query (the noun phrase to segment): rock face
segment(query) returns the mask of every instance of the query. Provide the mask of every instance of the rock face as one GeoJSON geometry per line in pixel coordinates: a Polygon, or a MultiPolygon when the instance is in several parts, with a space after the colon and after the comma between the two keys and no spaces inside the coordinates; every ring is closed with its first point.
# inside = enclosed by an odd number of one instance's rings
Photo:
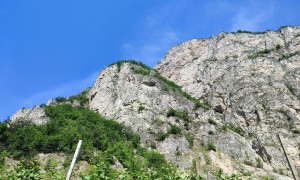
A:
{"type": "MultiPolygon", "coordinates": [[[[194,39],[173,47],[153,70],[135,63],[126,62],[120,63],[107,67],[101,72],[94,85],[87,93],[89,101],[87,106],[101,115],[114,120],[131,128],[140,135],[142,143],[149,148],[156,149],[177,166],[184,169],[194,167],[201,171],[214,171],[220,167],[225,173],[251,173],[254,179],[258,179],[262,176],[272,177],[276,179],[291,179],[291,173],[277,137],[277,133],[281,137],[286,151],[296,169],[300,172],[300,27],[284,27],[277,31],[267,31],[263,33],[251,33],[247,32],[233,33],[223,33],[208,39],[194,39]],[[180,85],[185,92],[181,91],[179,87],[163,78],[162,76],[180,85]],[[211,106],[199,103],[199,99],[201,103],[207,101],[211,106]]],[[[49,121],[42,107],[35,107],[18,111],[11,119],[12,123],[22,119],[38,124],[42,124],[49,121]]],[[[57,101],[51,100],[46,105],[58,105],[57,101]]],[[[81,106],[80,102],[70,103],[75,106],[81,106]]]]}
{"type": "MultiPolygon", "coordinates": [[[[91,109],[108,118],[115,119],[117,122],[122,123],[131,128],[140,135],[142,142],[148,146],[157,146],[157,149],[167,155],[172,162],[177,162],[177,165],[183,167],[189,167],[192,162],[190,158],[186,164],[180,163],[182,158],[183,157],[175,157],[176,151],[185,152],[189,151],[189,142],[184,138],[175,136],[170,133],[170,135],[164,142],[156,142],[156,140],[160,134],[167,134],[171,126],[179,127],[183,133],[187,133],[189,124],[187,124],[183,119],[172,117],[167,117],[167,111],[172,108],[177,109],[175,110],[190,112],[189,115],[192,116],[194,111],[194,103],[174,91],[155,76],[156,72],[152,70],[149,70],[149,75],[136,74],[135,71],[143,69],[139,66],[128,63],[124,63],[119,69],[116,65],[105,68],[100,74],[89,93],[90,107],[91,109]]],[[[205,114],[202,110],[198,109],[198,114],[205,114]]]]}
{"type": "MultiPolygon", "coordinates": [[[[287,152],[299,171],[300,165],[300,101],[300,27],[284,27],[277,31],[268,31],[264,33],[222,33],[209,39],[194,39],[183,43],[172,48],[155,68],[164,76],[179,84],[184,90],[199,99],[206,99],[213,107],[216,114],[220,114],[215,119],[222,124],[231,124],[241,128],[245,132],[244,136],[234,133],[218,134],[211,137],[210,141],[213,141],[219,150],[235,158],[254,163],[257,158],[263,160],[263,168],[269,171],[290,175],[287,164],[276,134],[280,135],[287,152]]],[[[202,127],[194,126],[195,136],[200,139],[205,139],[204,133],[195,131],[202,127]]]]}
{"type": "Polygon", "coordinates": [[[22,121],[23,122],[29,122],[34,124],[41,125],[47,123],[50,119],[50,118],[46,116],[44,109],[44,108],[36,106],[36,107],[25,109],[18,110],[10,119],[10,122],[13,123],[22,121]]]}

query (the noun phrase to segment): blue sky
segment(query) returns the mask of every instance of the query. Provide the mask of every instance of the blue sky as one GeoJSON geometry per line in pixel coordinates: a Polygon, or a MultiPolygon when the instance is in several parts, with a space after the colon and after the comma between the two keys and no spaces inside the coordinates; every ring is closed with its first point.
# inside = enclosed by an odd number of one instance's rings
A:
{"type": "Polygon", "coordinates": [[[4,120],[7,116],[11,116],[17,110],[23,107],[31,107],[45,102],[52,97],[73,95],[92,85],[100,71],[106,66],[115,61],[122,59],[136,59],[152,66],[156,64],[172,46],[193,38],[204,38],[212,36],[224,31],[230,32],[238,30],[263,31],[267,29],[275,30],[284,25],[300,25],[300,1],[296,0],[283,1],[269,0],[262,1],[258,0],[245,1],[241,0],[212,0],[208,1],[196,0],[151,0],[146,1],[136,0],[117,1],[113,0],[108,1],[90,0],[86,1],[78,0],[0,0],[0,120],[4,120]]]}

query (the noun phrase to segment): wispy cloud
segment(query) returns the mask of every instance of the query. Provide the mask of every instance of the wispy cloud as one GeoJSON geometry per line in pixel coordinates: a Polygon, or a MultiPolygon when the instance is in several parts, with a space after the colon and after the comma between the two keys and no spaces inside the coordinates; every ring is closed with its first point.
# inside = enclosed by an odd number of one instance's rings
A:
{"type": "Polygon", "coordinates": [[[123,54],[126,58],[136,59],[145,63],[151,66],[155,65],[163,56],[171,46],[177,43],[180,39],[180,33],[171,26],[172,22],[176,20],[176,18],[184,3],[176,1],[176,3],[167,4],[155,9],[152,13],[148,14],[137,26],[136,31],[136,37],[132,40],[128,42],[124,43],[122,48],[123,54]]]}
{"type": "Polygon", "coordinates": [[[265,2],[251,1],[252,3],[247,4],[243,6],[238,7],[234,8],[236,9],[235,16],[233,16],[232,21],[231,31],[235,31],[239,29],[243,30],[258,31],[261,29],[261,25],[268,20],[271,19],[275,11],[274,4],[272,1],[265,2]]]}
{"type": "Polygon", "coordinates": [[[66,97],[69,96],[74,95],[80,92],[86,88],[92,86],[95,81],[97,77],[99,72],[96,72],[84,79],[68,83],[61,85],[52,89],[39,92],[23,100],[21,100],[22,107],[31,107],[42,103],[46,103],[50,98],[54,98],[60,96],[66,97]]]}
{"type": "Polygon", "coordinates": [[[128,43],[124,44],[123,48],[125,56],[128,58],[132,59],[136,59],[142,61],[147,64],[151,66],[155,65],[162,57],[171,46],[179,39],[176,33],[172,31],[160,31],[162,32],[157,32],[151,35],[156,37],[152,39],[156,39],[158,41],[151,41],[151,40],[144,42],[132,43],[128,43]]]}

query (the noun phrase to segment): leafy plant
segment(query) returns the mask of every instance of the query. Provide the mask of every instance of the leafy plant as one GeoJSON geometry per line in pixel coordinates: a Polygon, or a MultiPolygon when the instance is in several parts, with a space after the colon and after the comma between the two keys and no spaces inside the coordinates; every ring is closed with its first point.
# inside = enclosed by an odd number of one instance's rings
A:
{"type": "Polygon", "coordinates": [[[58,103],[63,103],[67,101],[68,100],[64,97],[59,97],[61,96],[57,97],[56,96],[55,101],[58,103]]]}
{"type": "Polygon", "coordinates": [[[188,117],[188,112],[184,110],[185,111],[179,111],[172,108],[168,110],[167,113],[167,117],[169,117],[173,116],[183,119],[185,122],[189,122],[190,120],[189,115],[188,117]]]}
{"type": "Polygon", "coordinates": [[[289,58],[300,54],[300,51],[296,51],[292,53],[283,54],[278,60],[279,61],[285,60],[289,58]]]}
{"type": "Polygon", "coordinates": [[[186,139],[189,143],[189,144],[191,148],[194,144],[194,136],[191,134],[189,133],[184,135],[186,139]]]}
{"type": "Polygon", "coordinates": [[[229,129],[237,133],[242,136],[246,135],[245,134],[245,131],[240,127],[235,126],[231,124],[226,124],[222,126],[221,129],[225,131],[227,131],[227,129],[229,129]]]}
{"type": "Polygon", "coordinates": [[[250,59],[254,59],[258,57],[263,57],[267,54],[268,54],[275,49],[264,49],[264,50],[256,52],[256,53],[252,55],[248,55],[249,60],[250,59]]]}
{"type": "Polygon", "coordinates": [[[142,105],[141,104],[138,108],[138,112],[141,113],[144,109],[145,111],[145,107],[142,105]]]}
{"type": "Polygon", "coordinates": [[[208,142],[206,147],[208,151],[212,151],[210,150],[215,151],[216,151],[216,147],[213,142],[208,142]]]}
{"type": "Polygon", "coordinates": [[[211,118],[209,118],[208,121],[208,123],[213,125],[217,125],[217,123],[211,118]]]}
{"type": "Polygon", "coordinates": [[[170,135],[166,133],[160,131],[160,132],[157,133],[156,138],[157,141],[163,141],[170,135]]]}
{"type": "Polygon", "coordinates": [[[169,128],[168,134],[175,134],[173,135],[181,134],[181,128],[177,127],[179,126],[173,125],[171,123],[170,128],[170,130],[169,128]]]}

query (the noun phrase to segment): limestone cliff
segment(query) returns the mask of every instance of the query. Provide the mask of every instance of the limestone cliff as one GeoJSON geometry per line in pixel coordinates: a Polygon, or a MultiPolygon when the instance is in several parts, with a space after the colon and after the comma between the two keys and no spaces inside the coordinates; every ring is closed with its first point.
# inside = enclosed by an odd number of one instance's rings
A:
{"type": "MultiPolygon", "coordinates": [[[[248,150],[252,151],[251,157],[259,156],[263,161],[263,169],[284,174],[289,174],[288,167],[276,135],[279,134],[282,138],[288,154],[296,165],[299,172],[300,162],[300,113],[300,108],[299,104],[300,94],[300,27],[284,27],[277,31],[267,31],[263,33],[251,33],[247,32],[233,33],[223,33],[208,39],[194,39],[183,43],[172,48],[155,68],[164,76],[179,84],[183,89],[197,98],[208,100],[213,107],[218,122],[224,124],[231,124],[240,127],[246,133],[242,136],[233,133],[213,135],[210,140],[214,142],[219,150],[236,158],[248,161],[249,154],[248,150]],[[234,135],[240,136],[238,138],[232,137],[234,135]]],[[[200,139],[208,139],[200,132],[195,131],[200,127],[194,126],[194,135],[200,139]]]]}
{"type": "MultiPolygon", "coordinates": [[[[300,78],[300,27],[284,27],[277,31],[268,31],[261,33],[240,32],[234,33],[222,33],[208,39],[194,39],[183,43],[171,48],[154,70],[140,63],[132,61],[119,62],[105,68],[99,75],[93,87],[80,97],[84,96],[89,99],[85,101],[71,101],[67,98],[63,103],[71,103],[72,105],[88,107],[102,115],[130,127],[139,134],[144,145],[149,148],[158,150],[170,161],[182,169],[188,169],[193,166],[201,172],[214,171],[220,168],[226,173],[234,173],[251,174],[254,179],[264,176],[280,179],[290,179],[291,173],[276,135],[280,135],[290,158],[297,169],[300,170],[300,78]]],[[[37,124],[41,124],[47,122],[42,106],[27,110],[21,110],[14,115],[12,120],[25,118],[37,124]]],[[[50,100],[47,105],[55,105],[59,102],[50,100]]]]}

